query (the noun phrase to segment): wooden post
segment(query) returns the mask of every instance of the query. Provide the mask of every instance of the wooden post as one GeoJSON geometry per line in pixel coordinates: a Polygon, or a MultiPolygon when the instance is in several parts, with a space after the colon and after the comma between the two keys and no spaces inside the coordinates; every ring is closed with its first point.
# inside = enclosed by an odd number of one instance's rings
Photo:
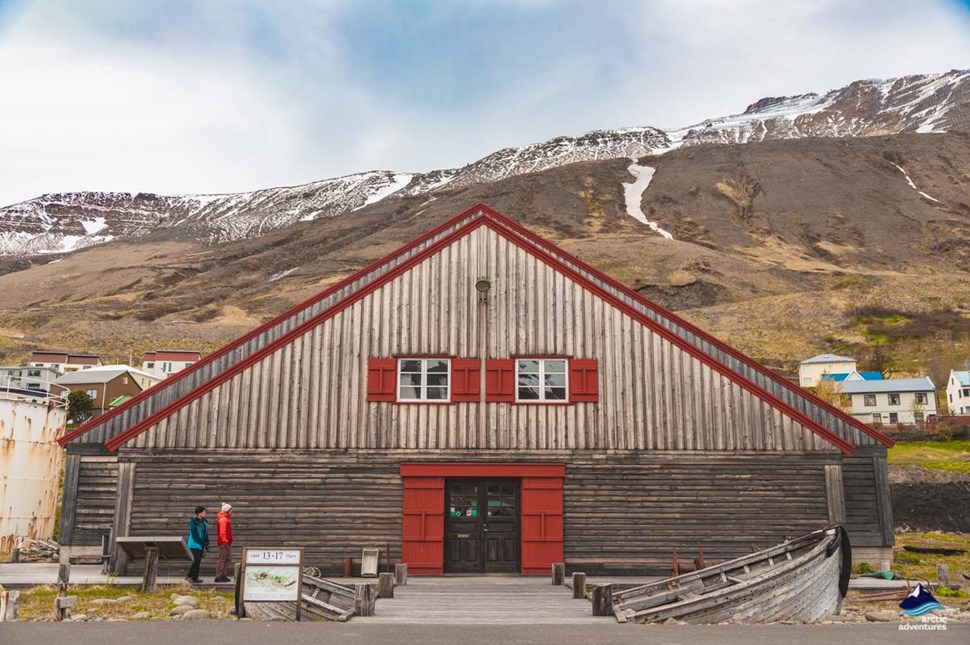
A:
{"type": "Polygon", "coordinates": [[[594,616],[614,616],[613,608],[612,589],[612,584],[600,584],[594,586],[592,590],[592,607],[594,616]]]}
{"type": "Polygon", "coordinates": [[[156,582],[158,570],[158,562],[159,556],[157,547],[145,547],[145,557],[146,559],[142,585],[141,589],[142,593],[150,593],[156,591],[156,582]]]}
{"type": "Polygon", "coordinates": [[[572,577],[573,597],[575,599],[586,599],[586,574],[581,572],[574,572],[572,577]]]}
{"type": "Polygon", "coordinates": [[[245,618],[245,609],[241,593],[241,576],[242,564],[238,562],[233,565],[234,580],[234,604],[237,618],[245,618]]]}
{"type": "Polygon", "coordinates": [[[344,577],[348,578],[352,577],[352,557],[344,557],[344,577]]]}
{"type": "Polygon", "coordinates": [[[69,602],[67,596],[67,589],[70,577],[70,564],[66,563],[61,563],[58,567],[58,594],[55,600],[54,612],[55,620],[59,622],[63,621],[67,614],[67,609],[75,604],[69,602]]]}
{"type": "Polygon", "coordinates": [[[15,547],[11,549],[10,555],[10,559],[11,563],[19,563],[20,549],[19,547],[15,547]]]}
{"type": "Polygon", "coordinates": [[[408,570],[407,564],[395,564],[394,569],[394,574],[395,584],[398,586],[407,586],[408,570]]]}
{"type": "Polygon", "coordinates": [[[20,590],[10,590],[0,593],[0,622],[11,622],[17,620],[18,615],[20,590]]]}
{"type": "Polygon", "coordinates": [[[379,574],[378,581],[378,598],[394,598],[394,574],[383,572],[379,574]]]}
{"type": "Polygon", "coordinates": [[[375,612],[376,598],[373,584],[367,583],[360,583],[355,585],[354,611],[356,616],[365,617],[373,616],[375,612]]]}
{"type": "Polygon", "coordinates": [[[948,564],[937,564],[936,567],[936,571],[938,583],[941,585],[949,586],[948,564]]]}
{"type": "Polygon", "coordinates": [[[552,577],[552,585],[556,586],[560,586],[564,584],[565,568],[565,563],[554,563],[551,565],[552,577]]]}

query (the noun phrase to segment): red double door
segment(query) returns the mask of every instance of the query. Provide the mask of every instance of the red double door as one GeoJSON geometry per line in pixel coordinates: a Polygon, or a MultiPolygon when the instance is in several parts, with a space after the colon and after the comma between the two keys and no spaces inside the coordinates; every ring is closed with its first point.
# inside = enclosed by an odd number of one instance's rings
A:
{"type": "Polygon", "coordinates": [[[400,466],[404,487],[402,560],[408,564],[410,574],[518,572],[525,574],[548,575],[551,563],[563,562],[563,494],[564,464],[472,463],[407,463],[400,466]]]}

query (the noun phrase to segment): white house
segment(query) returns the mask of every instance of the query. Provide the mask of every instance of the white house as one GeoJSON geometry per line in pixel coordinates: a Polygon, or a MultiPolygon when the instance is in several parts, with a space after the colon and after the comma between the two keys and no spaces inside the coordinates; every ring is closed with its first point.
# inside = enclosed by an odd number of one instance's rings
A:
{"type": "Polygon", "coordinates": [[[821,354],[800,362],[799,367],[799,384],[803,387],[814,387],[818,385],[823,375],[852,373],[856,371],[857,360],[832,354],[821,354]]]}
{"type": "Polygon", "coordinates": [[[150,352],[146,352],[143,356],[141,369],[163,379],[188,367],[201,359],[200,352],[192,350],[157,350],[150,352]]]}
{"type": "Polygon", "coordinates": [[[961,371],[955,370],[951,370],[950,376],[946,388],[948,406],[950,414],[970,414],[970,370],[961,371]]]}
{"type": "Polygon", "coordinates": [[[921,422],[929,415],[938,413],[938,406],[936,388],[929,377],[875,380],[871,381],[862,380],[846,381],[842,383],[842,394],[851,398],[851,412],[853,416],[866,423],[891,425],[902,424],[912,424],[921,422]]]}
{"type": "Polygon", "coordinates": [[[37,392],[39,396],[46,396],[51,388],[51,383],[62,374],[51,367],[29,366],[6,366],[0,367],[0,388],[25,390],[31,392],[37,392]]]}

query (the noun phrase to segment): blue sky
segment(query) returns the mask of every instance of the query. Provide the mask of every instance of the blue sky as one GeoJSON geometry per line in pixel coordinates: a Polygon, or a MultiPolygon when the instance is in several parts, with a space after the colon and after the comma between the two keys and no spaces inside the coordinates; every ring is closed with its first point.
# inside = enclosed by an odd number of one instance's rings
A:
{"type": "Polygon", "coordinates": [[[316,180],[371,169],[419,171],[463,165],[498,149],[596,129],[641,125],[676,127],[741,110],[761,97],[829,90],[861,78],[881,78],[970,67],[970,0],[805,0],[600,0],[440,0],[279,2],[175,0],[33,2],[0,0],[0,205],[46,193],[79,190],[141,190],[167,193],[240,191],[316,180]]]}

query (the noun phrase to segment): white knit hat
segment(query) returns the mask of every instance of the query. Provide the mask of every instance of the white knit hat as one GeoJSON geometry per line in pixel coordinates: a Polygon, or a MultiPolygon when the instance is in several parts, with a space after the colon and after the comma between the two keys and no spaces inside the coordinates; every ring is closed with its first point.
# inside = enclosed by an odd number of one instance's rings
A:
{"type": "Polygon", "coordinates": [[[221,506],[221,510],[224,512],[230,512],[233,508],[231,504],[223,502],[221,506]]]}

